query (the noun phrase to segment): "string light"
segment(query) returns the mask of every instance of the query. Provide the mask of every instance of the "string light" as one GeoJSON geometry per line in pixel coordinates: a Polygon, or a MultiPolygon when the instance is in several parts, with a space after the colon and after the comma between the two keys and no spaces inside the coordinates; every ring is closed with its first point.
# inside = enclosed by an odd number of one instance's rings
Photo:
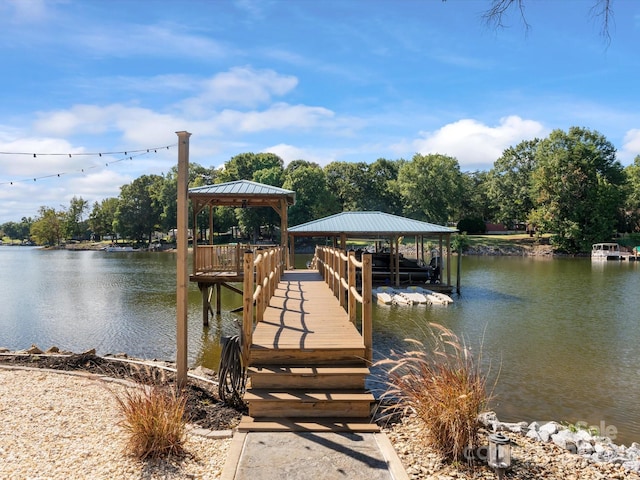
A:
{"type": "MultiPolygon", "coordinates": [[[[89,156],[100,157],[110,155],[125,155],[121,158],[104,163],[104,167],[108,167],[113,164],[121,162],[125,160],[130,160],[151,153],[157,153],[157,149],[167,149],[167,150],[178,145],[176,144],[159,147],[154,147],[136,150],[116,151],[99,152],[91,153],[43,153],[21,152],[8,152],[0,151],[0,155],[22,156],[33,156],[33,158],[38,158],[38,156],[67,156],[71,158],[79,156],[89,156]]],[[[71,174],[78,173],[84,174],[86,170],[100,168],[104,168],[100,165],[92,165],[80,169],[74,172],[63,172],[33,177],[28,179],[0,182],[0,185],[14,185],[14,183],[24,182],[32,180],[33,182],[44,179],[54,177],[60,177],[71,174]]]]}

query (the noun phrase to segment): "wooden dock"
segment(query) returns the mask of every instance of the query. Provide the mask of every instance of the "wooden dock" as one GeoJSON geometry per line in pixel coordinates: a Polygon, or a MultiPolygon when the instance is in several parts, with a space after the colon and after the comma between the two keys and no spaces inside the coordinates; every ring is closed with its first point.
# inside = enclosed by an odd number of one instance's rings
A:
{"type": "Polygon", "coordinates": [[[378,431],[378,427],[370,421],[371,406],[374,398],[365,388],[365,380],[369,373],[368,350],[363,336],[346,310],[321,273],[315,270],[292,270],[284,272],[252,334],[248,358],[249,384],[244,398],[249,408],[249,417],[244,418],[239,427],[239,431],[268,431],[291,430],[324,431],[378,431]]]}

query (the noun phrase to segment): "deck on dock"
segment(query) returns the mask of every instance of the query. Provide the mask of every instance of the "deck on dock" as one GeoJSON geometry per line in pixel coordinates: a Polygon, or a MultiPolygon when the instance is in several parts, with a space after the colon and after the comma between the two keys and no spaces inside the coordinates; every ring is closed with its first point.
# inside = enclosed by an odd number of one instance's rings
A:
{"type": "Polygon", "coordinates": [[[364,342],[360,333],[323,279],[320,273],[314,270],[292,270],[284,273],[264,314],[263,321],[258,322],[254,330],[249,359],[249,387],[245,395],[251,418],[245,418],[239,427],[241,431],[272,430],[327,430],[376,431],[377,427],[369,421],[373,396],[365,390],[365,379],[369,372],[364,342]]]}

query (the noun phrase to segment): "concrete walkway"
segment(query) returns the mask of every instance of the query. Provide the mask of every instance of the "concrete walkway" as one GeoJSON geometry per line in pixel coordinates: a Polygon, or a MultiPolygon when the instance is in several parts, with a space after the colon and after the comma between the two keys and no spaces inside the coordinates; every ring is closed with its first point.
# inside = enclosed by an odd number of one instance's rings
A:
{"type": "Polygon", "coordinates": [[[346,480],[408,480],[408,476],[389,440],[384,433],[336,433],[314,432],[251,432],[235,434],[222,474],[222,480],[346,480]]]}

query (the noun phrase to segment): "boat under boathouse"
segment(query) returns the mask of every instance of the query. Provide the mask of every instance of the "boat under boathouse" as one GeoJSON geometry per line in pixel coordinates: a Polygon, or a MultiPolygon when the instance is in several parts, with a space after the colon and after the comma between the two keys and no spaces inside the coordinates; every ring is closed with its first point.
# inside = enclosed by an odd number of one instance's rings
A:
{"type": "Polygon", "coordinates": [[[451,236],[459,231],[457,229],[376,211],[358,211],[356,212],[344,212],[289,228],[290,264],[294,264],[295,248],[295,239],[301,237],[325,238],[335,247],[346,251],[348,240],[362,240],[372,242],[375,247],[373,269],[372,273],[374,282],[395,285],[418,283],[430,283],[430,289],[448,292],[453,290],[451,275],[451,236]],[[415,259],[405,258],[400,251],[401,238],[415,237],[415,259]],[[425,240],[436,244],[425,252],[425,240]]]}

